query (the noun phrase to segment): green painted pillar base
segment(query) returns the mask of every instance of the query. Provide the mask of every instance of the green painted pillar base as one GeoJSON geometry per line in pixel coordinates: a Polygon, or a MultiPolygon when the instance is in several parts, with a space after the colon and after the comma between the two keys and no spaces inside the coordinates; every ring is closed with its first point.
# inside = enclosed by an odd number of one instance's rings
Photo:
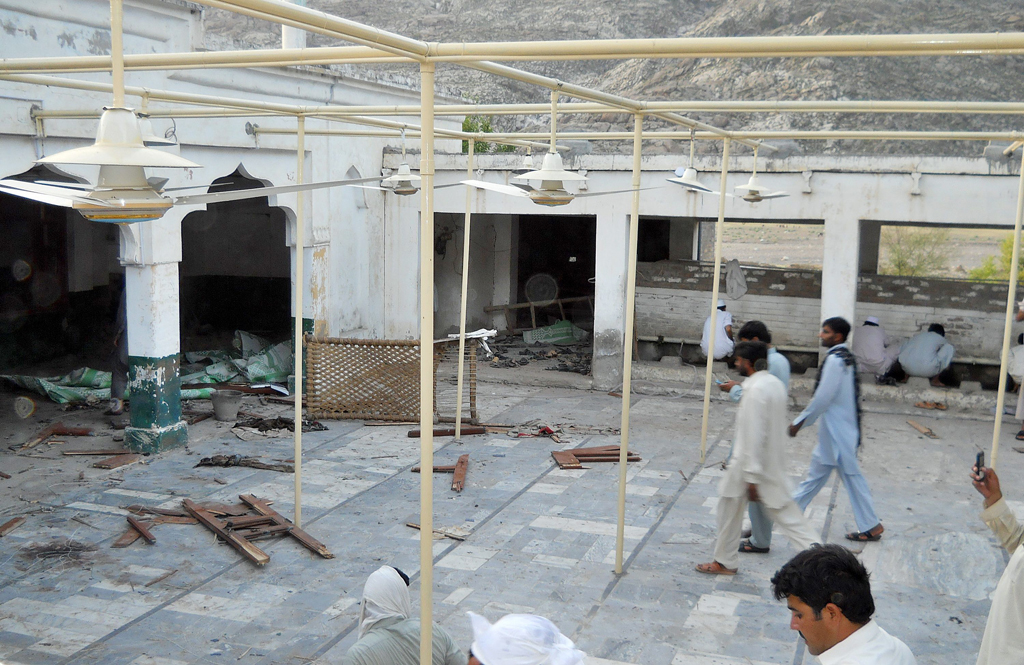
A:
{"type": "Polygon", "coordinates": [[[135,356],[129,356],[129,382],[131,425],[125,429],[125,445],[134,452],[154,453],[186,444],[188,439],[187,425],[181,418],[181,395],[178,354],[162,358],[155,358],[135,356]]]}

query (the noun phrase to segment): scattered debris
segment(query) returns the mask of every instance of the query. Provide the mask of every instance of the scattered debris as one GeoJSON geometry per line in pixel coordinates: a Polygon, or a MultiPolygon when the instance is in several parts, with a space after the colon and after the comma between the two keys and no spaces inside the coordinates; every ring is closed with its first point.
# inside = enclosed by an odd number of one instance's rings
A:
{"type": "MultiPolygon", "coordinates": [[[[250,416],[236,422],[235,427],[255,429],[261,432],[266,432],[276,430],[286,430],[290,432],[294,432],[294,419],[285,417],[268,418],[264,418],[257,416],[250,416]]],[[[328,431],[327,427],[317,420],[311,420],[303,419],[302,424],[302,432],[328,431]]]]}
{"type": "Polygon", "coordinates": [[[22,524],[26,521],[24,517],[17,517],[8,521],[0,526],[0,537],[4,536],[8,533],[16,528],[22,524]]]}
{"type": "MultiPolygon", "coordinates": [[[[579,469],[583,468],[581,463],[616,462],[620,461],[620,447],[616,445],[588,448],[580,448],[561,451],[552,451],[552,456],[561,469],[579,469]]],[[[641,457],[635,452],[627,450],[627,462],[636,462],[641,461],[641,457]]]]}
{"type": "Polygon", "coordinates": [[[209,457],[203,458],[194,467],[245,467],[289,473],[294,473],[294,466],[291,464],[277,463],[278,464],[261,462],[258,457],[244,457],[240,455],[216,455],[209,457]]]}
{"type": "Polygon", "coordinates": [[[0,471],[0,478],[5,479],[10,479],[12,476],[4,472],[0,471]]]}
{"type": "Polygon", "coordinates": [[[940,438],[934,431],[927,427],[913,420],[907,420],[907,424],[908,424],[922,434],[932,439],[938,439],[940,438]]]}
{"type": "Polygon", "coordinates": [[[212,480],[217,483],[221,485],[227,485],[228,481],[222,478],[216,477],[212,480]]]}
{"type": "MultiPolygon", "coordinates": [[[[469,454],[463,454],[458,459],[456,464],[452,465],[436,465],[432,468],[434,473],[454,473],[451,489],[457,492],[461,492],[465,483],[465,479],[468,468],[469,454]]],[[[417,473],[421,470],[420,466],[413,466],[411,471],[417,473]]]]}
{"type": "Polygon", "coordinates": [[[20,449],[28,449],[32,448],[48,439],[52,436],[95,436],[95,432],[91,428],[77,427],[68,427],[59,421],[48,426],[42,430],[33,438],[20,447],[20,449]]]}
{"type": "Polygon", "coordinates": [[[147,588],[156,584],[169,578],[178,572],[178,568],[173,570],[152,580],[144,585],[147,588]]]}
{"type": "Polygon", "coordinates": [[[130,528],[111,544],[111,548],[124,548],[129,546],[142,537],[141,534],[133,528],[130,528]]]}
{"type": "MultiPolygon", "coordinates": [[[[459,541],[465,541],[466,537],[454,533],[443,529],[433,529],[433,533],[448,538],[459,541]]],[[[406,526],[419,530],[421,529],[420,525],[416,523],[407,523],[406,526]]]]}
{"type": "Polygon", "coordinates": [[[255,564],[261,566],[269,562],[270,558],[263,550],[252,544],[252,540],[267,537],[288,535],[298,540],[300,544],[324,558],[330,559],[334,556],[324,545],[269,507],[269,503],[250,495],[243,494],[238,497],[247,507],[243,514],[227,516],[227,520],[217,517],[215,509],[210,506],[202,506],[188,499],[183,500],[183,507],[201,523],[255,564]]]}
{"type": "MultiPolygon", "coordinates": [[[[461,429],[461,435],[468,435],[483,434],[487,433],[487,428],[476,426],[463,426],[461,429]]],[[[448,429],[441,429],[435,428],[433,431],[433,436],[455,436],[456,432],[454,428],[448,429]]],[[[408,438],[421,438],[421,430],[415,429],[408,432],[408,438]]]]}
{"type": "Polygon", "coordinates": [[[115,456],[119,455],[130,454],[130,451],[124,450],[66,450],[61,453],[67,456],[83,455],[90,456],[115,456]]]}
{"type": "Polygon", "coordinates": [[[93,525],[82,518],[77,516],[74,516],[70,519],[82,524],[95,530],[100,530],[99,528],[93,525]]]}
{"type": "Polygon", "coordinates": [[[132,515],[127,516],[128,523],[151,545],[156,544],[156,539],[149,530],[147,525],[142,522],[132,515]]]}
{"type": "Polygon", "coordinates": [[[191,426],[210,418],[214,415],[212,412],[205,412],[201,413],[195,413],[183,414],[186,424],[191,426]]]}
{"type": "Polygon", "coordinates": [[[142,459],[141,454],[122,454],[111,458],[94,463],[92,466],[96,468],[105,469],[114,469],[131,464],[135,463],[142,459]]]}
{"type": "Polygon", "coordinates": [[[21,549],[22,557],[39,559],[62,558],[79,559],[83,553],[91,552],[97,550],[95,545],[84,543],[69,539],[64,539],[44,544],[34,543],[21,549]]]}

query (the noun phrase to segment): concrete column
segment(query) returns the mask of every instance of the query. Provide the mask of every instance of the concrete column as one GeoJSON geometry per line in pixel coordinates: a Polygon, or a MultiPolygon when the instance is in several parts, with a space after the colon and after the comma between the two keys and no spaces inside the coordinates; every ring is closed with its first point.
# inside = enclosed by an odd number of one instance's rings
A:
{"type": "Polygon", "coordinates": [[[872,221],[860,221],[859,273],[864,274],[877,274],[880,255],[880,239],[881,223],[872,221]]]}
{"type": "Polygon", "coordinates": [[[594,389],[611,391],[622,383],[624,328],[624,309],[628,240],[628,216],[620,213],[606,213],[597,217],[596,253],[595,312],[592,372],[594,389]]]}
{"type": "Polygon", "coordinates": [[[824,219],[824,242],[822,280],[821,319],[840,316],[854,324],[859,270],[858,250],[860,238],[859,220],[855,217],[838,212],[824,219]]]}
{"type": "Polygon", "coordinates": [[[329,251],[329,245],[317,243],[311,249],[309,268],[309,288],[311,303],[311,310],[309,314],[312,320],[312,330],[314,335],[321,337],[328,336],[329,297],[330,270],[329,251]]]}

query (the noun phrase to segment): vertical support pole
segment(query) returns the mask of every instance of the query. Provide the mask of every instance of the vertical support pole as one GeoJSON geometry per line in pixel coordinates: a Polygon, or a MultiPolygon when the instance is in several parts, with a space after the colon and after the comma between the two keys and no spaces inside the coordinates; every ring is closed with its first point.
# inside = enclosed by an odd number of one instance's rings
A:
{"type": "Polygon", "coordinates": [[[706,368],[701,434],[700,462],[704,463],[706,454],[712,373],[717,325],[717,301],[719,297],[719,285],[721,273],[722,240],[724,223],[729,154],[731,140],[725,137],[724,141],[721,171],[719,212],[716,228],[713,280],[711,300],[711,334],[709,340],[706,368]]]}
{"type": "Polygon", "coordinates": [[[112,67],[113,103],[114,108],[125,108],[124,73],[123,28],[123,0],[111,0],[110,4],[111,22],[111,45],[112,67]]]}
{"type": "Polygon", "coordinates": [[[552,91],[550,96],[552,109],[551,114],[551,132],[549,152],[552,153],[557,153],[556,140],[557,116],[557,106],[559,98],[559,93],[556,91],[552,91]]]}
{"type": "Polygon", "coordinates": [[[1019,180],[1018,201],[1014,230],[1012,256],[1011,260],[1001,357],[999,384],[990,461],[991,468],[996,468],[999,446],[999,442],[1005,399],[1008,358],[1010,346],[1019,269],[1022,222],[1024,218],[1024,156],[1023,154],[1019,180]]]}
{"type": "MultiPolygon", "coordinates": [[[[435,66],[433,62],[421,62],[421,149],[420,172],[421,182],[420,253],[420,389],[421,469],[428,470],[433,468],[433,290],[434,275],[433,252],[434,222],[434,80],[435,66]]],[[[420,651],[420,663],[432,663],[432,617],[433,553],[432,472],[420,473],[420,610],[421,614],[420,651]]]]}
{"type": "MultiPolygon", "coordinates": [[[[461,441],[461,435],[465,344],[469,266],[471,229],[472,198],[474,194],[474,189],[466,186],[466,204],[464,224],[464,245],[462,269],[459,348],[458,357],[457,388],[455,423],[455,441],[461,441]]],[[[475,139],[471,138],[468,141],[467,179],[473,179],[475,145],[475,139]]]]}
{"type": "MultiPolygon", "coordinates": [[[[303,390],[303,355],[304,255],[305,234],[304,223],[304,204],[305,192],[299,190],[296,201],[295,276],[294,313],[294,426],[294,524],[301,529],[301,477],[303,390]]],[[[297,119],[297,160],[296,183],[302,185],[304,178],[304,157],[305,117],[300,115],[297,119]]]]}
{"type": "Polygon", "coordinates": [[[625,324],[623,343],[622,407],[621,413],[619,468],[618,507],[616,539],[615,574],[622,574],[624,551],[624,529],[631,398],[631,372],[635,317],[635,291],[639,217],[641,170],[643,114],[633,115],[634,123],[632,186],[633,188],[630,221],[626,279],[625,324]]]}

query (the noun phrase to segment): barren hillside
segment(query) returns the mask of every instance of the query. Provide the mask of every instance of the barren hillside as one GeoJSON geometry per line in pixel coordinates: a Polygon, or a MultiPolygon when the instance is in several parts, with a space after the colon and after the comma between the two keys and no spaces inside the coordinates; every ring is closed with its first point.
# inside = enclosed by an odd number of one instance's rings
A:
{"type": "MultiPolygon", "coordinates": [[[[764,0],[586,0],[537,3],[520,0],[439,0],[394,0],[385,3],[369,0],[309,0],[310,7],[406,35],[431,41],[463,41],[692,36],[885,34],[957,32],[1003,32],[1024,30],[1024,4],[1018,0],[991,0],[986,3],[967,3],[955,0],[764,0]]],[[[653,99],[740,100],[846,99],[977,100],[1003,101],[1024,99],[1024,57],[965,56],[936,58],[859,58],[597,61],[516,64],[526,69],[635,98],[653,99]]],[[[1020,116],[781,114],[697,114],[698,119],[732,128],[1021,129],[1020,116]]],[[[547,92],[452,65],[438,67],[438,82],[470,99],[486,102],[547,101],[547,92]]],[[[211,45],[236,44],[263,49],[279,45],[279,26],[208,9],[207,30],[211,45]]],[[[979,144],[922,142],[914,144],[863,142],[803,142],[801,149],[811,152],[862,152],[950,154],[980,154],[979,144]]],[[[565,118],[563,127],[626,128],[623,115],[565,118]]],[[[546,118],[500,119],[512,126],[546,125],[546,118]]],[[[341,43],[316,35],[309,36],[311,45],[341,43]]],[[[413,68],[375,66],[379,70],[414,72],[413,68]]],[[[653,148],[667,151],[674,147],[662,144],[653,148]]]]}

